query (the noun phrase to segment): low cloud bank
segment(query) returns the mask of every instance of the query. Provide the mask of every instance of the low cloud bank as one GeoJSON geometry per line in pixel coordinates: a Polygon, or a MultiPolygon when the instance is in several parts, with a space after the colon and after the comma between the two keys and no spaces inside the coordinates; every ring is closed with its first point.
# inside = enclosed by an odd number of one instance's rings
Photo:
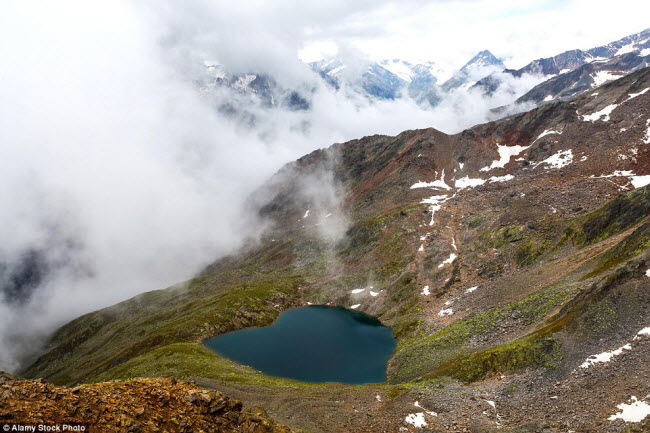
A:
{"type": "MultiPolygon", "coordinates": [[[[512,95],[496,95],[487,99],[476,93],[454,93],[434,109],[424,109],[410,100],[372,101],[344,90],[335,91],[294,57],[301,44],[297,28],[317,16],[317,11],[294,16],[287,32],[279,31],[257,13],[240,6],[218,11],[200,0],[178,7],[173,2],[138,6],[118,1],[100,5],[83,2],[59,4],[10,3],[0,20],[1,56],[5,66],[0,73],[0,152],[3,156],[0,174],[0,296],[0,370],[16,371],[58,326],[82,314],[120,301],[144,291],[165,287],[188,278],[210,262],[240,246],[245,239],[258,237],[263,223],[245,209],[246,198],[284,164],[315,149],[370,134],[396,134],[406,129],[433,127],[452,133],[489,119],[489,109],[512,101],[512,95]],[[310,110],[268,109],[248,102],[246,94],[223,88],[219,101],[240,102],[254,121],[247,123],[216,110],[216,100],[200,92],[193,78],[205,72],[201,59],[213,55],[235,72],[264,71],[279,79],[282,85],[310,89],[310,110]]],[[[323,182],[323,190],[308,182],[304,193],[324,197],[323,206],[336,208],[337,186],[323,182]]],[[[345,226],[344,222],[322,236],[337,237],[345,226]]],[[[332,179],[324,173],[319,179],[332,179]]]]}

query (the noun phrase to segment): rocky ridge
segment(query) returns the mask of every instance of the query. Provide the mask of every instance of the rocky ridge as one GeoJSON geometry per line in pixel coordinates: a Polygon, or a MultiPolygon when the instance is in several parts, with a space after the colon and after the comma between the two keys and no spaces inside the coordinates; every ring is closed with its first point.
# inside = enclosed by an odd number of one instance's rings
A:
{"type": "Polygon", "coordinates": [[[263,412],[244,411],[241,402],[227,397],[218,392],[198,388],[194,385],[170,379],[144,379],[122,382],[105,382],[88,385],[82,385],[71,388],[54,386],[43,381],[24,380],[0,372],[0,423],[7,425],[34,425],[43,424],[53,426],[66,424],[74,426],[85,426],[87,432],[138,432],[145,431],[204,432],[289,433],[289,429],[272,420],[263,412]]]}

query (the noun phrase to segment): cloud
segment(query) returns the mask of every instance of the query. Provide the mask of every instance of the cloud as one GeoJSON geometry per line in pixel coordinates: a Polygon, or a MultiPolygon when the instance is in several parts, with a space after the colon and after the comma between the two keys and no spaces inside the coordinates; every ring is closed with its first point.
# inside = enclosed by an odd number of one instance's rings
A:
{"type": "MultiPolygon", "coordinates": [[[[117,302],[144,291],[165,287],[193,276],[205,265],[238,247],[247,238],[256,238],[265,225],[245,205],[247,197],[284,164],[315,149],[370,134],[398,134],[401,130],[434,126],[446,132],[454,132],[489,119],[489,109],[513,99],[511,95],[499,94],[489,98],[457,91],[431,111],[410,100],[372,101],[344,87],[337,93],[295,56],[308,39],[350,37],[350,47],[362,47],[351,39],[379,37],[383,32],[363,24],[370,17],[378,27],[395,11],[395,2],[313,2],[297,7],[295,1],[263,2],[194,1],[182,3],[166,2],[8,2],[0,16],[0,55],[4,65],[0,73],[0,152],[3,156],[0,186],[0,285],[30,286],[31,295],[19,301],[6,297],[0,304],[0,369],[15,370],[58,326],[86,312],[117,302]],[[269,110],[256,102],[256,97],[227,89],[202,93],[195,82],[205,73],[204,59],[215,58],[233,73],[263,72],[272,76],[285,88],[299,88],[309,95],[311,110],[293,111],[281,106],[269,110]],[[240,110],[235,117],[217,108],[228,102],[240,110]]],[[[324,172],[318,181],[328,188],[304,188],[324,208],[336,208],[341,193],[330,174],[324,172]]],[[[321,232],[324,237],[334,239],[346,229],[344,219],[321,232]]],[[[409,7],[430,8],[428,4],[412,2],[409,7]]],[[[404,22],[404,10],[397,17],[404,22]]]]}
{"type": "Polygon", "coordinates": [[[34,337],[45,336],[62,323],[88,311],[115,303],[143,291],[162,287],[189,278],[210,261],[237,247],[246,236],[255,236],[259,226],[252,215],[242,215],[242,205],[250,192],[284,163],[313,148],[300,132],[284,131],[274,139],[261,139],[257,131],[242,131],[205,101],[189,79],[180,56],[165,41],[168,31],[158,31],[126,2],[110,2],[100,6],[79,2],[60,5],[16,3],[0,21],[1,37],[12,44],[2,44],[0,54],[6,63],[0,82],[4,102],[0,106],[0,153],[4,155],[0,181],[1,260],[3,284],[16,279],[25,256],[36,250],[46,264],[32,269],[43,274],[33,295],[19,303],[6,300],[0,319],[0,368],[14,370],[24,353],[17,341],[25,341],[30,350],[39,349],[34,337]],[[67,260],[58,260],[63,251],[67,260]]]}
{"type": "Polygon", "coordinates": [[[581,0],[560,1],[548,0],[534,0],[523,3],[515,0],[497,2],[486,0],[471,0],[452,2],[413,2],[406,4],[387,1],[346,16],[336,24],[322,27],[310,35],[312,41],[329,40],[354,45],[373,59],[399,58],[411,61],[433,61],[446,68],[457,69],[479,51],[487,49],[504,60],[508,68],[519,68],[536,58],[552,56],[564,51],[579,48],[586,49],[605,44],[646,28],[648,24],[646,17],[650,10],[646,2],[635,0],[623,0],[613,9],[610,2],[581,0]]]}

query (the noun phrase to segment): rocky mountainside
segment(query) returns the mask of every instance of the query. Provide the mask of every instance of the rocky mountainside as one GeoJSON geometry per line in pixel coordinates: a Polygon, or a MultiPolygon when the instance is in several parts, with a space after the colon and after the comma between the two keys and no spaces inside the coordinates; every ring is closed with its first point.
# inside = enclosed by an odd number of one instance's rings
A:
{"type": "Polygon", "coordinates": [[[537,103],[553,101],[561,99],[567,99],[640,68],[648,66],[648,57],[650,53],[650,28],[641,32],[627,36],[611,43],[584,51],[578,49],[567,51],[549,58],[536,59],[520,69],[514,70],[506,69],[501,72],[491,74],[477,81],[473,88],[482,90],[485,94],[492,94],[500,87],[506,85],[504,76],[521,77],[525,74],[543,76],[547,80],[542,83],[520,98],[517,102],[530,101],[537,103]]]}
{"type": "Polygon", "coordinates": [[[606,82],[619,78],[636,70],[644,68],[650,65],[650,49],[645,49],[644,55],[635,52],[631,52],[617,56],[584,64],[573,70],[553,77],[536,86],[515,101],[517,103],[533,103],[537,105],[553,101],[570,99],[601,85],[606,82]]]}
{"type": "Polygon", "coordinates": [[[82,316],[56,331],[42,354],[21,374],[69,385],[146,377],[190,378],[203,387],[216,389],[254,406],[260,406],[291,427],[312,432],[479,431],[555,432],[580,431],[641,431],[650,400],[650,190],[650,68],[644,68],[569,101],[551,103],[522,114],[448,135],[433,129],[407,131],[395,137],[373,136],[318,150],[281,169],[250,201],[269,225],[266,235],[229,257],[215,262],[195,279],[164,290],[148,292],[114,306],[82,316]],[[309,384],[265,375],[216,355],[201,344],[204,339],[233,330],[270,324],[281,311],[310,303],[356,307],[392,327],[398,344],[389,366],[386,385],[309,384]]]}
{"type": "Polygon", "coordinates": [[[131,432],[148,431],[274,433],[290,433],[289,429],[272,420],[264,412],[244,411],[241,402],[229,398],[220,393],[198,388],[193,385],[166,379],[143,379],[124,382],[106,382],[69,388],[56,386],[40,381],[23,380],[0,372],[0,422],[8,427],[44,424],[62,429],[64,424],[71,426],[84,426],[87,432],[113,432],[118,431],[131,432]]]}

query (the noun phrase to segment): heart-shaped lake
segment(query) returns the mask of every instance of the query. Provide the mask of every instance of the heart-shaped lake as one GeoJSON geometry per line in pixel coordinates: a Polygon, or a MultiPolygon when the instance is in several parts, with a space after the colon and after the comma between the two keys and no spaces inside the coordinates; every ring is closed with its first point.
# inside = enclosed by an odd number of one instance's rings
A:
{"type": "Polygon", "coordinates": [[[381,383],[386,380],[386,365],[395,348],[396,343],[390,328],[383,326],[375,317],[338,307],[318,306],[308,306],[282,312],[272,326],[261,328],[249,328],[221,335],[205,341],[206,345],[220,355],[259,370],[268,375],[289,378],[312,383],[337,382],[354,384],[381,383]]]}

